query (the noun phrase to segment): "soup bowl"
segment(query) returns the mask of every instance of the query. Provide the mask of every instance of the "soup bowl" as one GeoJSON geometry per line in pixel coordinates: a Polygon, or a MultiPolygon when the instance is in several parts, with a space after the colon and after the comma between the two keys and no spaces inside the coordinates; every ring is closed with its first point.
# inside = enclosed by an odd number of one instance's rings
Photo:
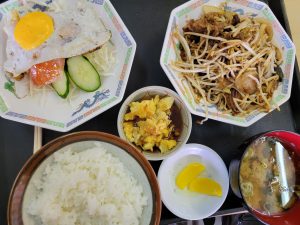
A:
{"type": "Polygon", "coordinates": [[[241,149],[245,150],[240,160],[233,160],[230,165],[229,171],[230,177],[230,184],[233,191],[237,196],[243,200],[243,204],[246,209],[258,219],[265,224],[279,225],[283,224],[288,225],[294,225],[299,224],[299,218],[298,214],[300,210],[299,190],[300,166],[300,135],[294,132],[278,130],[280,131],[271,131],[254,136],[241,145],[241,149]]]}

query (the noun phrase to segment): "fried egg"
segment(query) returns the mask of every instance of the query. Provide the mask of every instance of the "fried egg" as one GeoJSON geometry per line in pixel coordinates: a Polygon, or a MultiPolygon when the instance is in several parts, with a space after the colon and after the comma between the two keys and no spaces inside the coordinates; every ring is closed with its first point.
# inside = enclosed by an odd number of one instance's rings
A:
{"type": "Polygon", "coordinates": [[[5,71],[10,73],[15,77],[27,71],[33,66],[37,64],[60,58],[68,58],[89,52],[100,47],[111,38],[111,32],[105,28],[105,27],[96,11],[85,2],[77,0],[68,0],[69,4],[65,4],[63,8],[59,11],[29,12],[22,16],[17,16],[12,13],[5,19],[4,30],[7,36],[6,51],[7,60],[3,63],[5,71]]]}

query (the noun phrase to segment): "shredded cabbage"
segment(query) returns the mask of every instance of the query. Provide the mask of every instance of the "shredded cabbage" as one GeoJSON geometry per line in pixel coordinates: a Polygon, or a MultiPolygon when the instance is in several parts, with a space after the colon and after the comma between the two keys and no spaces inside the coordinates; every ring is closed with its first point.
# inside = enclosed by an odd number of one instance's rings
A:
{"type": "Polygon", "coordinates": [[[70,106],[73,108],[77,107],[79,105],[75,105],[74,103],[78,98],[80,95],[81,91],[70,79],[70,87],[68,97],[67,95],[67,100],[70,106]]]}
{"type": "Polygon", "coordinates": [[[111,42],[107,42],[99,49],[90,53],[88,53],[84,55],[94,67],[96,69],[100,76],[109,76],[113,75],[113,67],[115,66],[116,62],[116,51],[115,47],[111,42]]]}
{"type": "MultiPolygon", "coordinates": [[[[55,92],[51,86],[52,85],[47,85],[40,87],[34,84],[30,78],[29,79],[29,97],[38,96],[39,103],[37,103],[41,106],[45,106],[47,104],[47,100],[49,96],[53,91],[55,92]]],[[[29,76],[28,74],[27,76],[29,76]]]]}

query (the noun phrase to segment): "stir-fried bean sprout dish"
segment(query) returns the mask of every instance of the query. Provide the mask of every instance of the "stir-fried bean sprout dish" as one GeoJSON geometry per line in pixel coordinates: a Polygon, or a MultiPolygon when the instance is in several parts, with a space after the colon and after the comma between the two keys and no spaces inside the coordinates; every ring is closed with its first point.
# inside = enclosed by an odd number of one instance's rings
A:
{"type": "Polygon", "coordinates": [[[273,32],[271,24],[265,20],[258,18],[253,18],[239,15],[233,12],[224,10],[225,5],[220,7],[204,6],[202,16],[198,19],[192,19],[188,21],[181,31],[176,27],[173,32],[173,42],[179,41],[179,49],[176,50],[177,60],[171,62],[170,66],[174,70],[180,73],[184,81],[188,84],[196,104],[203,103],[206,109],[206,116],[208,113],[208,106],[212,105],[216,105],[217,109],[225,113],[233,115],[244,116],[256,110],[263,112],[269,112],[272,108],[272,96],[283,76],[280,66],[283,60],[281,50],[272,42],[273,32]]]}

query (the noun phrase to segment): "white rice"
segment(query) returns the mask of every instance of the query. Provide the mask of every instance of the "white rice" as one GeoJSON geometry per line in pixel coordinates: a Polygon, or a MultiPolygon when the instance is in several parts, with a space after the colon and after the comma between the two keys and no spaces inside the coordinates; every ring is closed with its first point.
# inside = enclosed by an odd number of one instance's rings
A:
{"type": "Polygon", "coordinates": [[[85,150],[80,152],[76,152],[71,149],[64,151],[59,151],[55,153],[53,162],[47,166],[43,174],[42,179],[34,181],[35,187],[40,190],[38,195],[31,202],[26,209],[28,214],[34,217],[37,224],[52,225],[103,225],[114,224],[134,225],[138,225],[142,214],[143,208],[147,203],[147,198],[144,194],[142,187],[132,175],[124,166],[120,160],[110,154],[100,146],[85,150]]]}

